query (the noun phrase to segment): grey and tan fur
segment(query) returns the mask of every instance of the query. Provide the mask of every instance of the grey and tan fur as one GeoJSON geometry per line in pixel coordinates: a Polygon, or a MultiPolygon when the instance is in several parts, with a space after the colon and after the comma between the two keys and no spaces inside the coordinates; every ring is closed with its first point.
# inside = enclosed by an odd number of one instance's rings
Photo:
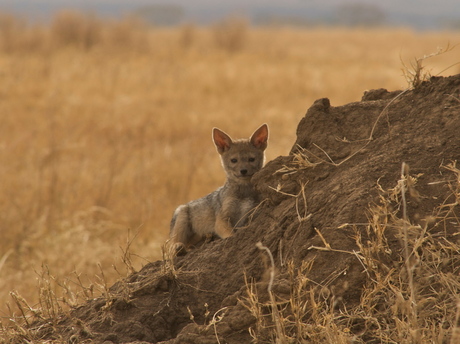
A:
{"type": "Polygon", "coordinates": [[[252,134],[249,139],[232,140],[229,135],[216,128],[213,129],[213,141],[221,158],[222,164],[227,176],[226,184],[204,197],[180,206],[175,210],[171,223],[170,232],[170,240],[173,253],[184,252],[188,248],[200,242],[203,238],[214,234],[222,238],[226,238],[232,235],[234,229],[244,226],[247,222],[247,213],[258,204],[258,196],[251,182],[251,177],[262,168],[264,161],[264,152],[268,143],[268,126],[264,124],[252,134]]]}

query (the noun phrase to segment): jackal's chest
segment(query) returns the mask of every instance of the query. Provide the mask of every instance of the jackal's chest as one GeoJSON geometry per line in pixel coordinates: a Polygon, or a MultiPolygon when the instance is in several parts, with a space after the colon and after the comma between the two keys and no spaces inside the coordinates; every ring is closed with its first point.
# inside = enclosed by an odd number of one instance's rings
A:
{"type": "Polygon", "coordinates": [[[232,227],[236,228],[244,226],[247,224],[249,215],[256,205],[255,199],[251,198],[244,198],[240,199],[234,200],[232,205],[228,211],[229,216],[232,227]]]}
{"type": "Polygon", "coordinates": [[[247,198],[240,201],[240,216],[244,216],[254,208],[256,204],[255,200],[252,198],[247,198]]]}

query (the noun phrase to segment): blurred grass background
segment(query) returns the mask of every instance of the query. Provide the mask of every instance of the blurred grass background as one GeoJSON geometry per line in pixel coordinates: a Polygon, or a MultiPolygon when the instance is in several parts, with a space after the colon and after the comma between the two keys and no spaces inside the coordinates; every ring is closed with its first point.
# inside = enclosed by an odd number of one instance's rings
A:
{"type": "MultiPolygon", "coordinates": [[[[36,281],[45,265],[51,271],[57,284],[75,285],[97,281],[103,269],[106,282],[111,283],[128,271],[120,258],[128,244],[135,269],[148,262],[161,258],[161,246],[168,237],[170,216],[176,206],[209,193],[224,182],[224,174],[211,139],[211,128],[217,126],[235,138],[247,137],[263,122],[269,123],[271,136],[266,160],[287,154],[294,142],[297,124],[314,100],[327,96],[335,106],[359,100],[365,90],[374,88],[403,89],[407,87],[402,68],[415,58],[437,51],[438,47],[460,43],[460,32],[415,32],[408,29],[371,29],[252,27],[242,18],[228,18],[210,27],[199,27],[191,24],[170,28],[152,28],[133,18],[111,21],[80,13],[60,12],[48,25],[31,25],[7,13],[0,16],[0,315],[5,320],[9,315],[10,291],[15,289],[33,305],[38,298],[36,281]]],[[[451,75],[459,73],[458,48],[425,61],[426,67],[433,74],[451,75]]]]}

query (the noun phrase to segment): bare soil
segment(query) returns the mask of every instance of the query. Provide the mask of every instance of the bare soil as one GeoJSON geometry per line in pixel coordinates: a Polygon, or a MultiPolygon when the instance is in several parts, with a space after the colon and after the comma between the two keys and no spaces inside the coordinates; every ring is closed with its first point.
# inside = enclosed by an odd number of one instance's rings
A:
{"type": "MultiPolygon", "coordinates": [[[[174,260],[173,264],[159,261],[148,264],[139,271],[111,286],[110,295],[86,302],[60,318],[52,321],[36,323],[38,337],[50,339],[120,343],[135,342],[164,343],[217,343],[216,334],[222,343],[249,343],[252,339],[248,329],[254,326],[256,320],[242,302],[247,289],[245,280],[257,286],[261,300],[267,287],[269,262],[266,254],[256,247],[257,241],[269,248],[275,261],[276,275],[273,290],[278,297],[289,296],[291,286],[286,267],[291,261],[298,269],[305,260],[314,263],[307,277],[317,286],[327,286],[330,297],[336,299],[337,309],[354,307],[361,302],[362,291],[368,280],[362,264],[352,252],[358,250],[353,230],[363,230],[369,221],[369,207],[379,203],[381,192],[395,186],[400,178],[402,162],[410,166],[410,174],[417,176],[418,197],[408,198],[407,211],[413,222],[423,224],[437,206],[449,201],[452,191],[446,183],[437,183],[447,177],[455,178],[442,166],[460,159],[460,75],[445,78],[435,77],[413,90],[391,92],[381,89],[366,92],[361,101],[334,108],[326,97],[315,101],[298,125],[297,138],[288,156],[281,156],[269,162],[253,179],[264,200],[256,211],[249,226],[228,239],[211,241],[174,260]],[[327,242],[332,250],[323,250],[327,242]]],[[[459,222],[449,221],[431,231],[439,231],[439,236],[452,238],[459,233],[459,222]]],[[[389,231],[387,237],[395,262],[402,256],[403,244],[389,231]]]]}

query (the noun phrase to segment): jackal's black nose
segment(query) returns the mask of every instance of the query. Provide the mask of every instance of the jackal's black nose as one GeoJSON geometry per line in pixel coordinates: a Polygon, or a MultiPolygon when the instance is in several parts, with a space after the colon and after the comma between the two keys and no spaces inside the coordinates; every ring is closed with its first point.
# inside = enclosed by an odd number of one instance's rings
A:
{"type": "Polygon", "coordinates": [[[245,169],[241,169],[243,170],[240,170],[241,175],[246,175],[248,171],[245,169]]]}

